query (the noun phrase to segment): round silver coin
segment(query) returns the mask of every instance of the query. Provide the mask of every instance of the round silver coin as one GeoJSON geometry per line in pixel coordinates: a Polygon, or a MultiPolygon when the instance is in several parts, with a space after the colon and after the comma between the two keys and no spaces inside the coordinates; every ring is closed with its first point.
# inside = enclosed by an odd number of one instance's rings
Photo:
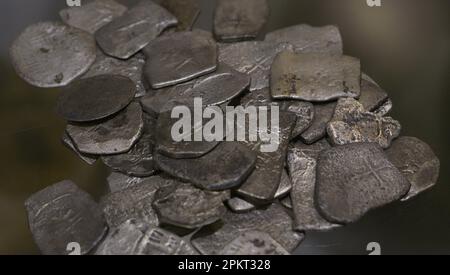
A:
{"type": "Polygon", "coordinates": [[[96,47],[95,40],[92,35],[79,29],[68,26],[58,22],[43,22],[31,26],[24,30],[21,34],[14,42],[10,50],[12,64],[19,75],[30,84],[35,86],[44,88],[65,86],[73,80],[87,71],[94,62],[96,57],[96,47]]]}

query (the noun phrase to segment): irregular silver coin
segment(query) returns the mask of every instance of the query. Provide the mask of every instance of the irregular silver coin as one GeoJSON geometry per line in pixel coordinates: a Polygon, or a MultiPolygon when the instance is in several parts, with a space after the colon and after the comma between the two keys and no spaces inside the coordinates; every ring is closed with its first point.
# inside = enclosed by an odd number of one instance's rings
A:
{"type": "Polygon", "coordinates": [[[145,95],[147,90],[145,81],[143,77],[143,68],[146,61],[143,54],[139,53],[127,60],[122,60],[107,56],[98,49],[96,60],[87,73],[83,75],[83,78],[88,78],[99,75],[120,75],[128,78],[133,81],[136,87],[136,92],[135,97],[141,97],[145,95]]]}
{"type": "Polygon", "coordinates": [[[315,159],[304,156],[302,148],[291,147],[288,154],[288,165],[293,185],[292,191],[290,196],[292,204],[294,216],[294,229],[300,231],[325,231],[332,230],[340,225],[330,223],[323,218],[316,209],[314,196],[316,183],[316,169],[317,163],[315,159]]]}
{"type": "Polygon", "coordinates": [[[368,142],[373,142],[377,143],[384,149],[388,148],[393,140],[399,136],[401,132],[401,126],[399,122],[389,117],[382,117],[373,113],[367,112],[363,108],[362,104],[354,99],[340,99],[338,102],[333,119],[327,126],[327,132],[333,145],[342,145],[351,143],[368,142]]]}
{"type": "Polygon", "coordinates": [[[250,86],[250,79],[248,75],[238,72],[224,64],[219,64],[215,72],[188,82],[174,86],[157,90],[141,99],[141,103],[145,112],[149,113],[156,116],[163,112],[172,111],[173,105],[182,105],[194,107],[194,99],[202,99],[203,106],[218,106],[234,99],[244,92],[250,86]]]}
{"type": "Polygon", "coordinates": [[[233,197],[227,201],[227,204],[231,211],[232,211],[235,213],[244,213],[249,212],[257,208],[256,207],[254,204],[253,204],[242,199],[238,197],[233,197]]]}
{"type": "Polygon", "coordinates": [[[331,103],[319,104],[314,104],[314,118],[312,123],[310,127],[301,134],[301,140],[307,144],[312,144],[321,139],[325,137],[327,133],[327,127],[328,123],[332,120],[337,103],[332,101],[331,103]]]}
{"type": "Polygon", "coordinates": [[[277,142],[277,148],[272,152],[264,152],[261,149],[263,142],[260,140],[256,142],[247,141],[242,143],[257,154],[257,158],[255,170],[253,172],[248,178],[236,191],[238,195],[256,204],[264,204],[271,203],[275,198],[276,193],[280,186],[281,176],[284,169],[287,151],[292,131],[297,119],[295,114],[281,111],[279,114],[279,125],[277,125],[277,141],[271,140],[272,143],[277,142]]]}
{"type": "Polygon", "coordinates": [[[216,6],[214,18],[214,32],[216,37],[219,41],[232,42],[254,39],[256,38],[268,20],[269,14],[269,5],[267,0],[247,0],[243,1],[239,0],[219,0],[216,6]]]}
{"type": "Polygon", "coordinates": [[[282,172],[281,177],[280,185],[279,185],[278,189],[275,194],[275,199],[278,199],[287,196],[291,191],[293,187],[293,184],[285,168],[282,172]]]}
{"type": "Polygon", "coordinates": [[[66,131],[65,131],[62,137],[62,141],[65,146],[72,151],[81,159],[85,162],[90,165],[92,165],[98,160],[98,156],[86,154],[81,153],[76,147],[76,146],[73,142],[69,136],[66,131]]]}
{"type": "Polygon", "coordinates": [[[140,184],[146,180],[147,178],[136,177],[128,176],[128,175],[116,172],[112,172],[108,177],[107,179],[109,190],[112,193],[122,191],[140,184]]]}
{"type": "Polygon", "coordinates": [[[335,26],[314,27],[304,24],[289,27],[282,29],[276,30],[267,34],[265,38],[266,41],[281,43],[283,42],[292,44],[294,46],[295,52],[302,53],[324,53],[343,54],[343,41],[339,29],[335,26]]]}
{"type": "Polygon", "coordinates": [[[231,242],[238,236],[243,233],[256,230],[267,233],[286,250],[290,252],[297,248],[304,238],[304,234],[292,230],[292,219],[281,205],[274,204],[265,210],[256,210],[243,214],[236,214],[230,211],[226,213],[223,219],[223,223],[215,225],[200,232],[193,238],[192,243],[195,248],[202,254],[207,255],[214,255],[218,254],[231,242]],[[213,233],[209,234],[208,229],[214,229],[213,233]]]}
{"type": "Polygon", "coordinates": [[[110,228],[114,228],[119,226],[123,223],[130,219],[135,219],[143,221],[148,225],[157,226],[159,225],[158,217],[152,206],[154,200],[154,196],[158,189],[162,187],[173,183],[173,179],[166,178],[159,176],[148,177],[144,182],[121,191],[109,194],[104,197],[101,202],[106,219],[110,228]]]}
{"type": "Polygon", "coordinates": [[[280,99],[290,99],[303,100],[315,102],[325,102],[334,100],[343,97],[348,97],[355,98],[360,96],[361,90],[360,84],[361,80],[361,66],[359,60],[352,57],[340,55],[311,53],[307,54],[301,54],[290,51],[284,51],[277,56],[273,63],[271,71],[271,93],[273,98],[280,99]]]}
{"type": "Polygon", "coordinates": [[[200,188],[212,191],[218,191],[231,189],[241,185],[244,180],[251,174],[254,169],[256,161],[256,154],[245,146],[236,142],[222,142],[211,152],[199,158],[193,159],[172,159],[159,154],[155,154],[155,159],[160,169],[172,176],[191,183],[200,188]]]}
{"type": "Polygon", "coordinates": [[[273,100],[270,93],[270,89],[266,88],[267,89],[257,90],[253,91],[244,96],[241,100],[241,104],[246,107],[251,106],[260,106],[275,105],[279,106],[281,111],[288,111],[293,113],[297,115],[297,121],[291,135],[292,140],[296,138],[308,129],[312,124],[314,117],[314,105],[309,102],[300,101],[296,100],[273,100]]]}
{"type": "Polygon", "coordinates": [[[32,85],[45,88],[65,86],[73,80],[87,71],[94,62],[96,57],[96,48],[95,39],[88,33],[83,31],[58,22],[44,22],[35,24],[25,29],[13,43],[10,50],[10,55],[12,64],[19,76],[32,85]]]}
{"type": "Polygon", "coordinates": [[[81,6],[68,8],[61,10],[59,14],[63,22],[69,25],[83,30],[93,34],[102,27],[117,18],[123,15],[127,11],[127,7],[120,4],[113,0],[95,0],[88,3],[84,3],[81,6]]]}
{"type": "Polygon", "coordinates": [[[413,198],[436,185],[439,177],[440,164],[439,160],[429,145],[418,139],[413,137],[400,137],[392,143],[392,145],[386,152],[388,159],[398,168],[411,184],[411,189],[407,195],[401,200],[406,201],[413,198]]]}
{"type": "Polygon", "coordinates": [[[361,95],[358,100],[363,106],[365,110],[372,112],[376,110],[382,106],[388,99],[388,94],[381,88],[376,84],[370,81],[362,79],[361,84],[361,95]]]}
{"type": "Polygon", "coordinates": [[[171,13],[178,19],[178,23],[176,27],[176,31],[188,31],[192,29],[200,14],[201,13],[199,0],[160,0],[160,5],[165,8],[171,13]]]}
{"type": "Polygon", "coordinates": [[[99,29],[95,34],[97,42],[100,47],[106,54],[122,59],[127,59],[141,50],[162,33],[166,28],[177,25],[177,19],[165,9],[149,0],[143,0],[132,7],[120,17],[99,29]]]}
{"type": "Polygon", "coordinates": [[[144,53],[147,57],[147,62],[144,71],[146,77],[152,88],[157,89],[182,83],[215,71],[218,65],[217,58],[217,47],[216,43],[209,32],[198,30],[187,32],[178,32],[159,37],[153,41],[144,49],[144,53]]]}
{"type": "Polygon", "coordinates": [[[249,231],[243,233],[226,246],[218,255],[234,255],[232,256],[241,255],[259,255],[257,256],[266,255],[290,255],[290,253],[281,245],[277,242],[268,234],[264,232],[258,231],[249,231]]]}
{"type": "Polygon", "coordinates": [[[317,165],[317,178],[315,196],[316,205],[324,217],[331,222],[341,224],[346,224],[354,222],[359,219],[369,211],[401,199],[407,194],[411,186],[409,182],[395,166],[387,159],[385,154],[379,145],[375,143],[355,143],[353,144],[345,145],[332,148],[322,153],[319,157],[317,165]]]}
{"type": "Polygon", "coordinates": [[[202,157],[216,148],[220,142],[225,138],[223,133],[219,139],[212,141],[206,141],[203,137],[205,123],[203,123],[203,120],[198,124],[191,123],[191,119],[189,125],[190,129],[183,128],[183,140],[175,140],[173,136],[174,126],[179,125],[180,118],[172,118],[172,112],[170,111],[159,114],[156,130],[158,129],[156,136],[156,151],[165,156],[176,159],[189,159],[202,157]],[[199,136],[202,137],[201,141],[196,141],[195,136],[199,136]]]}
{"type": "Polygon", "coordinates": [[[117,75],[99,75],[90,78],[78,79],[62,89],[62,91],[58,98],[56,110],[59,115],[68,121],[77,122],[91,122],[109,117],[117,113],[127,107],[133,99],[136,92],[136,88],[134,84],[129,78],[117,75]]]}
{"type": "Polygon", "coordinates": [[[81,248],[81,254],[87,254],[99,243],[108,230],[100,208],[94,201],[90,195],[79,189],[72,181],[63,181],[47,188],[31,196],[25,203],[28,214],[29,225],[35,241],[42,253],[49,255],[66,255],[70,253],[67,249],[68,243],[77,242],[81,248]]]}
{"type": "Polygon", "coordinates": [[[142,135],[130,151],[122,154],[103,156],[102,159],[103,163],[114,170],[124,173],[131,176],[144,177],[150,176],[156,173],[157,169],[154,162],[153,156],[155,144],[156,120],[145,113],[143,116],[144,124],[144,129],[142,135]]]}
{"type": "Polygon", "coordinates": [[[373,112],[377,115],[381,116],[385,116],[389,114],[392,110],[394,106],[393,105],[393,101],[390,99],[389,99],[377,109],[373,112]]]}
{"type": "Polygon", "coordinates": [[[277,55],[279,53],[286,50],[294,50],[291,45],[284,43],[278,43],[263,41],[249,41],[247,42],[243,42],[231,44],[219,44],[219,61],[224,63],[230,66],[239,72],[247,74],[251,76],[251,83],[250,90],[252,91],[267,88],[270,86],[270,71],[273,61],[277,55]]]}
{"type": "Polygon", "coordinates": [[[189,229],[196,229],[213,223],[217,221],[222,217],[226,210],[225,206],[223,202],[230,198],[230,192],[218,192],[204,191],[194,187],[190,184],[178,183],[160,188],[155,195],[153,206],[158,214],[159,219],[162,224],[167,224],[189,229]]]}
{"type": "Polygon", "coordinates": [[[181,238],[163,229],[149,225],[144,222],[132,219],[125,222],[116,228],[112,229],[108,236],[97,250],[95,255],[199,255],[191,245],[181,238]]]}
{"type": "Polygon", "coordinates": [[[139,103],[131,103],[127,108],[108,120],[101,122],[82,124],[69,124],[66,129],[67,132],[76,145],[80,152],[88,154],[101,155],[110,155],[124,153],[128,152],[141,136],[144,127],[143,114],[139,103]]]}

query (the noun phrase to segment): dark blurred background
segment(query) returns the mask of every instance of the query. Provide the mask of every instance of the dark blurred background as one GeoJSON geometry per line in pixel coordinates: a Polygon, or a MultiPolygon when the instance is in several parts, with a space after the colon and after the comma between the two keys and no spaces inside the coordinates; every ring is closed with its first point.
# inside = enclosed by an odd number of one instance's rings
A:
{"type": "MultiPolygon", "coordinates": [[[[441,173],[439,183],[434,189],[407,203],[398,203],[373,212],[357,223],[329,233],[310,233],[296,253],[301,254],[368,254],[366,247],[369,242],[379,242],[384,254],[450,254],[450,214],[449,129],[448,125],[450,96],[450,27],[449,16],[450,0],[382,0],[381,8],[369,8],[364,0],[272,0],[271,5],[271,18],[266,31],[301,23],[306,23],[318,26],[330,24],[338,25],[343,36],[346,54],[359,57],[365,71],[390,93],[395,105],[392,116],[402,122],[404,135],[416,136],[429,143],[441,159],[441,173]]],[[[26,26],[39,21],[58,19],[58,11],[65,6],[66,0],[1,0],[0,5],[0,21],[2,27],[0,41],[0,254],[38,254],[28,229],[23,202],[31,194],[63,179],[71,179],[98,198],[105,191],[107,171],[101,164],[93,167],[85,165],[61,145],[60,137],[64,130],[64,122],[54,114],[54,104],[59,91],[33,88],[17,77],[9,62],[8,49],[13,40],[26,26]]],[[[203,12],[196,27],[210,29],[215,1],[203,0],[203,12]]],[[[122,3],[137,2],[123,0],[122,3]]]]}

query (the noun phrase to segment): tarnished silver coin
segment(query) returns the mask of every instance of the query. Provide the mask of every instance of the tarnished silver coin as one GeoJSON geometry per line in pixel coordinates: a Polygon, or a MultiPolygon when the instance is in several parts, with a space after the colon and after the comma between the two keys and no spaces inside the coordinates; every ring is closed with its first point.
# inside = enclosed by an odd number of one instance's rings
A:
{"type": "Polygon", "coordinates": [[[364,110],[363,105],[354,99],[340,99],[338,102],[333,119],[328,125],[327,130],[331,142],[335,145],[343,145],[351,143],[368,142],[373,142],[377,143],[383,148],[388,148],[393,140],[399,136],[401,132],[401,126],[399,122],[389,117],[382,117],[364,110]]]}
{"type": "Polygon", "coordinates": [[[159,167],[163,171],[172,176],[191,183],[200,188],[213,191],[218,191],[231,189],[241,185],[246,178],[251,174],[254,169],[256,161],[256,154],[251,150],[242,144],[235,142],[222,142],[211,152],[199,158],[193,159],[174,159],[166,157],[160,154],[155,154],[155,159],[159,167]]]}
{"type": "Polygon", "coordinates": [[[235,191],[238,195],[256,204],[265,204],[270,203],[274,200],[276,193],[280,186],[281,176],[284,169],[287,151],[293,128],[296,122],[296,115],[289,112],[279,112],[279,125],[277,125],[277,141],[272,140],[273,143],[277,142],[277,147],[275,151],[269,152],[262,152],[265,150],[261,150],[262,141],[260,140],[256,142],[244,142],[242,143],[257,154],[257,158],[255,170],[253,172],[243,184],[235,191]]]}
{"type": "Polygon", "coordinates": [[[207,75],[182,84],[157,90],[141,99],[141,103],[145,112],[152,114],[156,116],[163,112],[170,111],[176,105],[194,106],[194,98],[201,98],[203,106],[217,106],[230,101],[237,97],[249,87],[250,83],[250,79],[248,75],[238,72],[224,64],[219,64],[216,71],[207,75]],[[172,100],[174,104],[170,104],[172,100]]]}
{"type": "Polygon", "coordinates": [[[271,93],[274,98],[279,99],[293,99],[317,102],[325,102],[337,99],[343,97],[349,97],[354,98],[360,96],[361,68],[360,61],[352,57],[339,55],[311,53],[307,54],[301,54],[288,51],[284,51],[277,56],[273,63],[271,71],[271,93]]]}
{"type": "Polygon", "coordinates": [[[368,80],[362,79],[361,84],[361,94],[358,100],[363,106],[365,110],[372,112],[376,110],[382,106],[388,99],[388,94],[381,88],[375,83],[368,80]]]}
{"type": "Polygon", "coordinates": [[[89,78],[94,76],[103,75],[120,75],[128,78],[133,81],[136,87],[136,92],[135,97],[143,97],[146,93],[146,85],[145,81],[143,77],[143,69],[145,62],[145,57],[143,54],[139,53],[127,60],[122,60],[107,56],[98,49],[96,60],[87,73],[83,75],[83,78],[89,78]]]}
{"type": "Polygon", "coordinates": [[[105,240],[97,250],[95,255],[196,255],[198,254],[192,246],[181,238],[163,229],[149,225],[141,221],[131,219],[125,222],[116,228],[112,229],[105,240]]]}
{"type": "Polygon", "coordinates": [[[314,105],[309,102],[300,101],[296,100],[275,100],[271,98],[270,89],[266,88],[267,89],[257,90],[253,91],[244,96],[241,100],[241,104],[245,106],[260,106],[275,105],[279,106],[281,111],[288,111],[293,113],[297,115],[297,121],[291,135],[292,140],[296,138],[309,128],[312,124],[314,117],[314,105]]]}
{"type": "Polygon", "coordinates": [[[286,50],[293,50],[292,46],[284,43],[280,44],[272,42],[258,41],[250,41],[246,42],[243,42],[231,44],[219,44],[219,61],[224,63],[230,66],[239,72],[247,74],[251,76],[251,83],[250,90],[252,91],[267,88],[270,86],[270,71],[273,61],[277,55],[279,53],[286,50]]]}
{"type": "Polygon", "coordinates": [[[157,226],[159,225],[158,217],[152,206],[155,194],[159,188],[173,183],[175,180],[158,176],[154,176],[146,179],[141,183],[121,191],[106,195],[102,200],[103,212],[110,228],[115,228],[130,219],[135,219],[143,221],[148,225],[157,226]]]}
{"type": "Polygon", "coordinates": [[[66,129],[67,132],[76,145],[80,152],[88,154],[101,155],[110,155],[124,153],[128,152],[141,136],[144,127],[143,114],[139,103],[131,103],[127,108],[108,120],[101,122],[78,124],[69,124],[66,129]]]}
{"type": "Polygon", "coordinates": [[[145,113],[143,116],[144,124],[144,129],[142,135],[137,142],[131,149],[131,150],[125,153],[116,155],[103,156],[102,159],[103,163],[114,170],[124,173],[131,176],[146,177],[153,175],[157,172],[153,157],[155,144],[156,124],[156,120],[145,113]]]}
{"type": "Polygon", "coordinates": [[[379,108],[374,111],[375,114],[381,116],[385,116],[389,114],[392,110],[394,106],[393,105],[393,101],[390,99],[389,99],[384,103],[379,107],[379,108]]]}
{"type": "Polygon", "coordinates": [[[312,123],[310,127],[301,134],[301,140],[308,144],[312,144],[320,140],[326,136],[327,132],[327,127],[328,123],[332,120],[337,103],[332,101],[331,103],[319,104],[314,104],[314,118],[312,123]]]}
{"type": "Polygon", "coordinates": [[[69,121],[76,122],[89,122],[106,118],[117,113],[126,107],[133,99],[136,92],[136,88],[134,84],[129,78],[117,75],[100,75],[89,78],[76,80],[64,88],[58,98],[56,111],[60,116],[69,121]]]}
{"type": "Polygon", "coordinates": [[[45,88],[65,86],[73,80],[87,71],[94,62],[96,57],[96,46],[94,38],[88,33],[83,31],[58,22],[43,22],[31,26],[24,30],[11,46],[10,53],[12,63],[19,76],[32,85],[45,88]]]}
{"type": "Polygon", "coordinates": [[[269,14],[269,5],[267,0],[247,0],[243,1],[239,0],[219,0],[216,6],[214,18],[214,32],[216,37],[219,41],[232,42],[247,40],[256,38],[268,20],[269,14]]]}
{"type": "Polygon", "coordinates": [[[281,29],[276,30],[267,34],[265,40],[267,41],[279,43],[289,43],[293,45],[296,52],[303,53],[322,53],[343,54],[343,44],[341,35],[339,29],[335,26],[313,27],[309,25],[302,24],[281,29]]]}
{"type": "Polygon", "coordinates": [[[107,180],[108,186],[111,193],[122,191],[140,184],[146,180],[147,178],[136,177],[128,176],[128,175],[116,172],[112,172],[108,177],[107,180]]]}
{"type": "Polygon", "coordinates": [[[268,234],[286,250],[290,252],[297,248],[304,238],[304,234],[292,230],[292,219],[281,205],[274,204],[264,210],[256,210],[243,214],[236,214],[230,211],[226,213],[221,224],[214,225],[200,232],[193,238],[192,243],[195,248],[201,253],[207,255],[213,255],[218,254],[231,242],[238,236],[246,232],[257,230],[268,234]],[[210,234],[209,230],[215,230],[210,234]]]}
{"type": "Polygon", "coordinates": [[[258,231],[249,231],[243,233],[226,246],[219,254],[220,255],[281,255],[291,255],[288,251],[268,234],[264,232],[258,231]]]}
{"type": "Polygon", "coordinates": [[[94,201],[90,195],[79,189],[72,181],[63,181],[47,188],[33,195],[27,200],[25,204],[28,214],[29,225],[35,241],[42,253],[50,255],[65,255],[71,252],[66,250],[69,243],[76,242],[81,246],[81,254],[87,254],[99,243],[108,230],[100,208],[94,201]]]}
{"type": "Polygon", "coordinates": [[[158,118],[156,130],[157,128],[156,138],[156,151],[161,154],[174,159],[183,159],[198,158],[203,156],[212,151],[224,138],[224,134],[219,137],[218,141],[206,141],[203,137],[203,130],[206,123],[202,121],[198,124],[191,123],[189,119],[189,124],[190,130],[183,128],[183,140],[174,140],[173,133],[174,126],[180,123],[180,118],[172,118],[172,112],[170,111],[161,114],[158,118]],[[199,135],[203,139],[200,141],[196,141],[194,137],[199,135]]]}
{"type": "Polygon", "coordinates": [[[171,13],[178,19],[178,23],[176,27],[176,31],[187,31],[192,30],[193,27],[201,12],[199,0],[160,0],[160,5],[165,8],[171,13]]]}
{"type": "Polygon", "coordinates": [[[300,231],[324,231],[331,230],[339,226],[338,225],[330,223],[323,218],[315,208],[315,198],[314,198],[316,182],[316,169],[317,163],[315,159],[304,156],[302,149],[293,148],[291,147],[288,154],[288,163],[290,174],[293,184],[291,195],[290,194],[294,216],[294,229],[300,231]]]}
{"type": "Polygon", "coordinates": [[[72,151],[81,159],[85,162],[90,165],[92,165],[98,160],[98,156],[86,154],[81,153],[76,147],[76,146],[71,139],[67,133],[68,132],[64,132],[62,139],[63,144],[72,151]]]}
{"type": "Polygon", "coordinates": [[[440,166],[440,162],[429,145],[418,139],[413,137],[401,137],[392,143],[392,145],[386,152],[388,158],[402,173],[409,181],[411,184],[411,189],[407,195],[407,196],[402,199],[404,201],[408,200],[433,187],[438,181],[440,166]]]}
{"type": "Polygon", "coordinates": [[[67,8],[60,11],[60,16],[63,22],[69,25],[83,30],[93,34],[99,29],[105,25],[109,23],[118,17],[122,16],[127,10],[127,7],[120,4],[113,0],[95,0],[88,3],[83,3],[83,5],[76,7],[67,8]]]}
{"type": "Polygon", "coordinates": [[[144,73],[148,81],[154,89],[157,89],[182,83],[215,71],[218,65],[217,60],[217,47],[216,43],[209,32],[199,30],[195,30],[190,32],[177,32],[160,37],[151,42],[144,50],[148,60],[145,67],[144,73]]]}
{"type": "Polygon", "coordinates": [[[155,195],[155,199],[153,204],[154,208],[158,214],[161,224],[167,224],[190,229],[196,229],[213,223],[219,220],[224,214],[226,210],[224,202],[231,197],[229,192],[218,192],[204,191],[194,187],[190,184],[179,183],[175,183],[168,186],[160,188],[155,195]]]}
{"type": "Polygon", "coordinates": [[[232,211],[235,213],[244,213],[249,212],[257,208],[256,207],[254,204],[253,204],[242,199],[238,197],[233,197],[227,201],[227,204],[231,211],[232,211]]]}
{"type": "Polygon", "coordinates": [[[293,187],[293,184],[285,168],[282,172],[281,177],[280,185],[279,185],[278,189],[275,194],[275,199],[278,199],[287,196],[291,191],[293,187]]]}
{"type": "Polygon", "coordinates": [[[408,192],[411,186],[408,181],[402,174],[387,158],[381,147],[375,143],[357,143],[353,144],[335,147],[324,152],[319,157],[317,167],[316,198],[316,205],[319,209],[321,214],[329,221],[334,223],[345,224],[355,222],[370,210],[380,207],[403,198],[408,192]]]}
{"type": "Polygon", "coordinates": [[[155,38],[157,38],[166,28],[177,25],[177,19],[165,9],[149,0],[143,0],[132,7],[120,17],[99,29],[95,35],[98,44],[105,53],[111,56],[123,59],[128,59],[142,49],[155,38]]]}

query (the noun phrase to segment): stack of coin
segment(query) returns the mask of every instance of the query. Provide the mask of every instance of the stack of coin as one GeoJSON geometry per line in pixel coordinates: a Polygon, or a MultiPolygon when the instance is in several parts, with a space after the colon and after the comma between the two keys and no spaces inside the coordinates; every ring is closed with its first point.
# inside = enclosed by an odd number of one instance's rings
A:
{"type": "MultiPolygon", "coordinates": [[[[68,121],[62,142],[89,165],[101,160],[112,171],[108,179],[110,192],[98,202],[70,181],[57,183],[31,196],[26,202],[30,227],[37,245],[44,254],[67,254],[68,243],[79,243],[82,254],[171,255],[219,254],[228,255],[283,255],[291,253],[299,246],[309,231],[327,231],[356,222],[369,211],[399,200],[408,200],[437,184],[440,162],[428,145],[416,138],[401,136],[401,123],[387,116],[393,106],[388,94],[373,80],[362,72],[359,59],[343,54],[342,38],[336,26],[317,27],[298,25],[272,32],[259,39],[270,13],[266,0],[219,0],[216,8],[213,32],[192,28],[201,10],[196,0],[143,0],[134,6],[126,7],[112,0],[93,0],[85,5],[60,11],[62,22],[44,22],[28,27],[11,46],[11,57],[18,74],[27,82],[38,87],[62,87],[56,106],[57,114],[68,121]],[[232,109],[244,112],[243,121],[226,122],[226,131],[217,131],[215,140],[201,138],[207,123],[203,118],[186,129],[189,135],[181,140],[174,139],[173,130],[179,121],[174,116],[174,109],[181,106],[190,111],[197,107],[227,113],[232,109]],[[274,150],[262,150],[266,143],[261,134],[256,138],[230,139],[230,129],[246,128],[246,108],[256,107],[277,115],[271,131],[276,137],[274,150]]],[[[262,134],[261,122],[253,131],[262,134]]]]}

